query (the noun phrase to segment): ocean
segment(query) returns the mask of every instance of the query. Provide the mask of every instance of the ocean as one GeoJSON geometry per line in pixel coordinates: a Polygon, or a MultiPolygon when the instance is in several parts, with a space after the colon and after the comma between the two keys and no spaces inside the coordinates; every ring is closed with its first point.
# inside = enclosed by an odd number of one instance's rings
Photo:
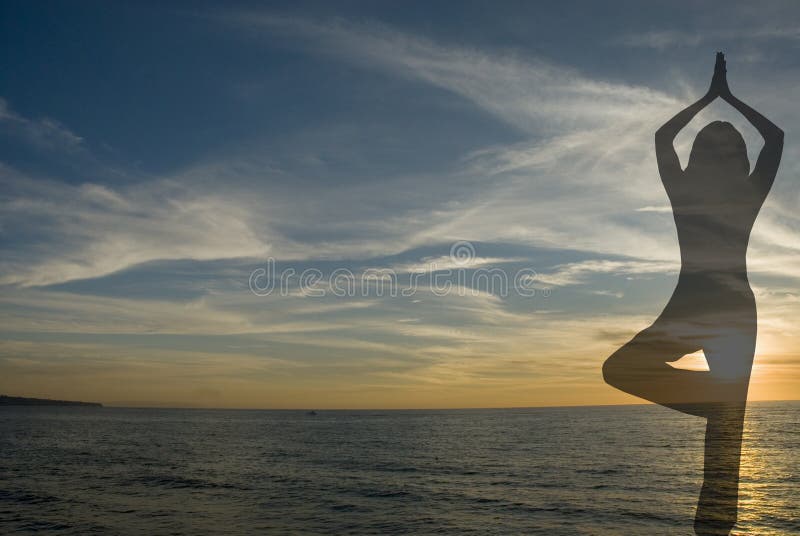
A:
{"type": "MultiPolygon", "coordinates": [[[[302,411],[150,409],[57,407],[0,407],[0,532],[4,534],[235,535],[270,534],[423,534],[690,535],[702,476],[704,421],[665,408],[642,406],[419,411],[320,411],[314,416],[302,411]]],[[[741,473],[739,521],[733,534],[776,535],[800,534],[800,402],[761,402],[748,406],[741,473]]]]}

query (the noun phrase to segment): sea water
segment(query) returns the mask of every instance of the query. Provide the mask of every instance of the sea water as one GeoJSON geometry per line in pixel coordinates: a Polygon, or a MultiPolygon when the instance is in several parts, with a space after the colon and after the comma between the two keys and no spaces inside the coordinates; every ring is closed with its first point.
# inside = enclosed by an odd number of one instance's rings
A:
{"type": "MultiPolygon", "coordinates": [[[[174,534],[439,534],[690,535],[702,476],[704,421],[659,406],[637,406],[421,411],[287,411],[30,407],[0,407],[0,534],[174,534]]],[[[742,457],[738,534],[776,535],[800,534],[800,402],[751,403],[748,409],[742,457]]]]}

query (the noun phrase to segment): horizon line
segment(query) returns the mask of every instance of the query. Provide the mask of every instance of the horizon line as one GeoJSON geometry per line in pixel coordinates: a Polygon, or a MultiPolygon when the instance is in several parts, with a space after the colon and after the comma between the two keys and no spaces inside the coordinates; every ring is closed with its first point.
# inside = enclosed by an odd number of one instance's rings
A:
{"type": "MultiPolygon", "coordinates": [[[[159,405],[130,405],[119,403],[102,403],[103,407],[119,409],[176,409],[209,410],[258,411],[315,411],[319,412],[326,411],[438,411],[461,410],[500,410],[533,409],[584,408],[639,406],[659,406],[659,404],[644,401],[629,403],[583,404],[565,404],[526,406],[473,406],[451,407],[394,407],[390,408],[370,407],[345,407],[321,408],[312,406],[308,407],[225,407],[203,406],[159,405]]],[[[781,402],[800,402],[800,399],[759,399],[746,401],[748,403],[781,402]]]]}

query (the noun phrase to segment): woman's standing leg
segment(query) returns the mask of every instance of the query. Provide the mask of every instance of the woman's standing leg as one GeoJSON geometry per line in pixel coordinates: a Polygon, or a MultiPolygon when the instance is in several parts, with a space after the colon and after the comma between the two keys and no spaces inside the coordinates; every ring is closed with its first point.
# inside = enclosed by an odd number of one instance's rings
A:
{"type": "Polygon", "coordinates": [[[756,315],[754,302],[746,307],[731,309],[720,322],[716,336],[710,339],[704,349],[712,380],[723,395],[721,402],[708,404],[704,459],[704,480],[695,517],[695,532],[699,535],[727,535],[736,523],[737,517],[740,458],[748,389],[755,349],[756,333],[756,315]]]}
{"type": "Polygon", "coordinates": [[[737,520],[739,476],[742,436],[746,402],[739,403],[722,403],[709,408],[706,428],[704,462],[704,479],[695,516],[695,531],[698,536],[727,535],[734,526],[737,520]]]}

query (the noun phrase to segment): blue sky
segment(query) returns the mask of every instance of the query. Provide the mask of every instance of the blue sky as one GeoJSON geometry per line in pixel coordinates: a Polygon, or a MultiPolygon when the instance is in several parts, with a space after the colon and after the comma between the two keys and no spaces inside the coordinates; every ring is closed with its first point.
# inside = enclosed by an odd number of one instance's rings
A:
{"type": "MultiPolygon", "coordinates": [[[[440,407],[631,402],[602,383],[602,359],[655,317],[672,292],[679,258],[672,217],[655,168],[652,140],[656,128],[708,87],[716,49],[726,51],[731,90],[783,127],[787,141],[781,171],[753,232],[749,258],[751,279],[759,300],[760,334],[753,394],[760,398],[787,398],[798,386],[797,340],[791,324],[797,305],[798,236],[795,131],[800,10],[792,2],[716,3],[561,2],[545,6],[521,2],[440,4],[371,2],[201,3],[4,3],[0,10],[0,203],[0,316],[3,320],[0,391],[14,394],[98,399],[104,402],[249,407],[440,407]],[[451,245],[468,240],[476,256],[466,268],[532,269],[538,274],[535,297],[501,296],[483,289],[468,296],[438,296],[423,286],[415,296],[310,297],[294,284],[288,296],[255,296],[248,288],[249,275],[272,257],[280,268],[336,270],[394,269],[402,279],[419,266],[448,267],[451,245]]],[[[695,132],[711,119],[729,119],[744,133],[752,163],[761,145],[754,131],[723,104],[716,103],[675,142],[684,163],[695,132]]]]}

